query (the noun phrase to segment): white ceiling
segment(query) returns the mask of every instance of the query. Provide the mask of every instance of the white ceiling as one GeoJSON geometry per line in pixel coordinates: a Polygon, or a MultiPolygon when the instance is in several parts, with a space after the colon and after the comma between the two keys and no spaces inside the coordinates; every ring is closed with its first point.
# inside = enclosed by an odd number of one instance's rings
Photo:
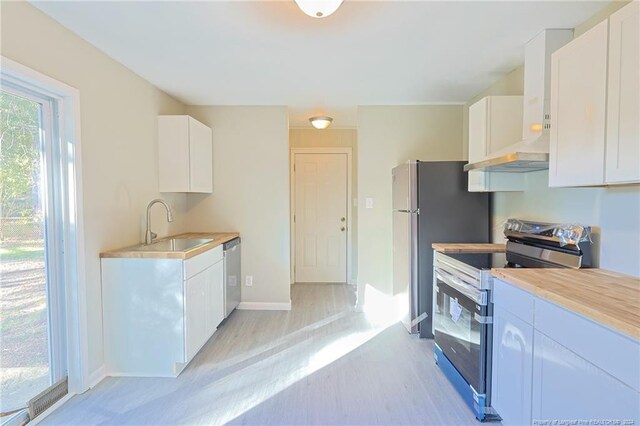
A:
{"type": "Polygon", "coordinates": [[[323,19],[314,19],[302,13],[292,0],[274,1],[234,1],[186,2],[147,1],[135,2],[37,2],[33,4],[71,30],[164,91],[190,105],[289,105],[291,126],[306,126],[308,117],[314,114],[335,116],[334,127],[355,127],[357,105],[397,105],[465,102],[523,62],[523,45],[543,28],[572,28],[600,10],[608,2],[582,1],[470,1],[345,1],[335,14],[323,19]]]}

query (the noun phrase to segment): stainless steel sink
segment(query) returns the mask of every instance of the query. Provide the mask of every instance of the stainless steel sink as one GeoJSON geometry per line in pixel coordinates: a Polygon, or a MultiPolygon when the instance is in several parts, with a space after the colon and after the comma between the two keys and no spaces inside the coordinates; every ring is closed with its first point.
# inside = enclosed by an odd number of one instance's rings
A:
{"type": "Polygon", "coordinates": [[[179,252],[184,252],[213,241],[213,239],[201,238],[172,238],[174,239],[169,239],[158,241],[148,245],[140,245],[132,248],[129,250],[136,251],[159,252],[166,252],[170,251],[179,252]]]}

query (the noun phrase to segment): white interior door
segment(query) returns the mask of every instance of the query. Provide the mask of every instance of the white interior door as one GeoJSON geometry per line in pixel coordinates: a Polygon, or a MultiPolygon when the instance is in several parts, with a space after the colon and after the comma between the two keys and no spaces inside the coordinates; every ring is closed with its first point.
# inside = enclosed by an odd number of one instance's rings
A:
{"type": "Polygon", "coordinates": [[[339,153],[317,154],[296,153],[294,158],[295,200],[294,222],[295,226],[295,282],[307,282],[346,283],[347,267],[347,195],[348,173],[347,155],[339,153]]]}

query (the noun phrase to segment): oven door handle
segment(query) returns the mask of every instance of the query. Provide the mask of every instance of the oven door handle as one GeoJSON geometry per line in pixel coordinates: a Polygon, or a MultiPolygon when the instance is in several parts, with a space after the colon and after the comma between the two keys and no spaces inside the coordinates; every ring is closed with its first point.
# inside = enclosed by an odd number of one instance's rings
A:
{"type": "Polygon", "coordinates": [[[436,275],[438,279],[444,282],[444,283],[458,291],[480,305],[485,306],[487,305],[487,299],[486,292],[478,290],[474,287],[464,283],[460,280],[454,277],[440,271],[441,270],[436,270],[436,275]]]}

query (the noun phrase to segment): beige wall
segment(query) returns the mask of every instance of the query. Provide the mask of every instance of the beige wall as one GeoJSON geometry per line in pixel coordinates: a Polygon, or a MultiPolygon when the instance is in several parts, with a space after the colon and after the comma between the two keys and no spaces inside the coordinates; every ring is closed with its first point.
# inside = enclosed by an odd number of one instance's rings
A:
{"type": "Polygon", "coordinates": [[[235,230],[242,232],[242,302],[285,303],[290,302],[290,260],[288,114],[287,107],[188,107],[187,113],[213,129],[213,149],[214,191],[212,195],[188,194],[189,228],[197,230],[224,231],[235,230]],[[247,288],[244,284],[246,275],[253,275],[253,286],[247,288]]]}
{"type": "MultiPolygon", "coordinates": [[[[161,196],[158,192],[157,137],[156,118],[158,114],[178,114],[183,112],[184,106],[93,47],[26,2],[1,2],[1,51],[2,55],[80,90],[81,103],[81,137],[84,197],[83,201],[85,232],[86,277],[89,344],[89,370],[94,371],[103,364],[101,291],[99,252],[139,242],[142,238],[145,207],[151,199],[161,196]]],[[[162,194],[174,206],[175,222],[169,228],[159,206],[154,213],[154,228],[160,235],[183,230],[185,225],[186,196],[162,194]]]]}
{"type": "Polygon", "coordinates": [[[335,147],[349,147],[353,149],[357,148],[357,129],[326,129],[322,130],[307,128],[291,128],[289,131],[289,144],[291,148],[335,147]]]}
{"type": "Polygon", "coordinates": [[[455,106],[365,106],[359,107],[358,116],[358,180],[359,184],[358,237],[358,304],[362,305],[379,297],[383,299],[390,297],[392,293],[392,256],[391,171],[393,167],[410,159],[427,160],[462,160],[463,122],[463,105],[455,106]],[[374,198],[373,209],[364,209],[366,197],[374,198]]]}
{"type": "MultiPolygon", "coordinates": [[[[640,206],[640,186],[631,186],[600,188],[549,188],[547,171],[526,174],[526,191],[513,193],[505,192],[494,194],[493,210],[494,230],[494,241],[503,241],[501,226],[505,219],[511,217],[552,222],[576,222],[594,226],[596,235],[594,239],[596,255],[601,267],[633,275],[640,276],[640,206]]],[[[521,95],[523,91],[523,74],[524,66],[520,66],[470,101],[464,108],[468,112],[468,106],[485,96],[494,95],[521,95]]],[[[575,29],[575,36],[579,36],[626,3],[614,2],[601,12],[575,29]]],[[[465,134],[469,128],[465,123],[465,134]]]]}
{"type": "Polygon", "coordinates": [[[495,193],[493,201],[494,241],[499,242],[504,240],[500,226],[507,218],[512,217],[550,222],[572,222],[593,226],[595,235],[594,240],[595,257],[600,267],[640,277],[640,186],[614,186],[606,188],[548,188],[548,171],[529,173],[526,180],[526,188],[525,192],[507,193],[495,193]]]}
{"type": "Polygon", "coordinates": [[[357,273],[357,234],[358,230],[357,221],[357,205],[354,205],[353,200],[357,200],[358,192],[357,174],[358,174],[357,160],[358,156],[357,129],[326,129],[322,130],[305,128],[291,128],[289,132],[289,144],[290,148],[302,148],[333,147],[352,148],[352,200],[349,200],[352,206],[351,228],[352,242],[350,257],[351,275],[347,278],[349,282],[355,284],[357,273]]]}

